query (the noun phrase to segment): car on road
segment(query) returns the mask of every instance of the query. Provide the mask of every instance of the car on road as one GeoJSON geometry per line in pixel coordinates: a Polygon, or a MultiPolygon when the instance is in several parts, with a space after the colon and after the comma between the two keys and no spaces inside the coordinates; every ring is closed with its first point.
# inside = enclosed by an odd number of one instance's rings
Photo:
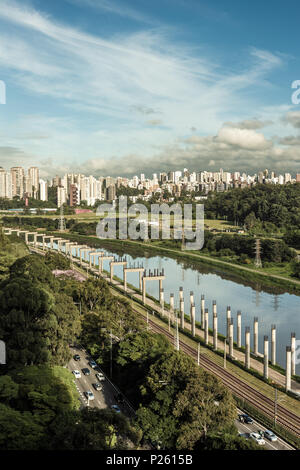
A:
{"type": "Polygon", "coordinates": [[[74,374],[75,378],[81,378],[81,374],[79,370],[73,370],[72,373],[74,374]]]}
{"type": "Polygon", "coordinates": [[[277,441],[278,439],[278,438],[272,431],[268,430],[267,430],[265,431],[264,432],[264,437],[273,442],[277,441]]]}
{"type": "Polygon", "coordinates": [[[85,395],[88,400],[94,400],[94,398],[95,398],[93,393],[90,391],[85,391],[84,393],[85,395]]]}
{"type": "Polygon", "coordinates": [[[73,356],[73,357],[75,361],[80,361],[81,357],[80,359],[80,355],[76,354],[73,356]]]}
{"type": "Polygon", "coordinates": [[[105,379],[105,377],[103,373],[98,373],[97,372],[96,377],[99,381],[104,381],[105,379]]]}
{"type": "Polygon", "coordinates": [[[250,435],[250,439],[251,438],[259,445],[265,445],[265,441],[259,433],[251,433],[250,435]]]}
{"type": "Polygon", "coordinates": [[[253,424],[253,420],[249,415],[245,414],[240,414],[238,417],[240,422],[248,424],[253,424]]]}
{"type": "Polygon", "coordinates": [[[93,383],[92,385],[96,391],[101,391],[102,389],[102,385],[98,383],[93,383]]]}
{"type": "Polygon", "coordinates": [[[87,368],[83,368],[82,371],[84,375],[89,376],[90,374],[90,370],[87,368]]]}
{"type": "Polygon", "coordinates": [[[243,433],[239,432],[239,437],[242,437],[246,439],[249,439],[250,435],[250,433],[243,433]]]}
{"type": "Polygon", "coordinates": [[[111,405],[111,409],[118,413],[122,412],[121,411],[118,405],[111,405]]]}
{"type": "Polygon", "coordinates": [[[90,359],[89,364],[94,370],[97,366],[97,363],[93,360],[91,360],[90,359]]]}

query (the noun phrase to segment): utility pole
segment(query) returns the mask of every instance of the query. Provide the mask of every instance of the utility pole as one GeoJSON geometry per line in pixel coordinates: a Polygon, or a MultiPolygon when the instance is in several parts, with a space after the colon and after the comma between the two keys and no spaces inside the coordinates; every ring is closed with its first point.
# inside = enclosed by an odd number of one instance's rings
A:
{"type": "Polygon", "coordinates": [[[227,340],[225,337],[224,344],[224,369],[226,369],[226,352],[227,344],[227,340]]]}
{"type": "Polygon", "coordinates": [[[58,228],[60,232],[62,232],[66,230],[66,222],[64,217],[64,213],[63,204],[61,204],[60,209],[60,213],[59,226],[58,228]]]}
{"type": "Polygon", "coordinates": [[[198,348],[197,363],[199,367],[200,365],[200,342],[198,342],[198,348]]]}
{"type": "Polygon", "coordinates": [[[147,310],[147,332],[149,329],[149,314],[147,310]]]}
{"type": "Polygon", "coordinates": [[[261,256],[261,243],[260,239],[255,239],[255,267],[262,267],[261,256]]]}

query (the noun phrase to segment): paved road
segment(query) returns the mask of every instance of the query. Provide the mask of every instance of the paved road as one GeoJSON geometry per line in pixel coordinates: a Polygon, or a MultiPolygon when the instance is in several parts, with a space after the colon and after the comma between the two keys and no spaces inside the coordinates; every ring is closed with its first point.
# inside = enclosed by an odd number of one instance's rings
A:
{"type": "MultiPolygon", "coordinates": [[[[236,423],[236,425],[239,432],[240,433],[248,433],[259,432],[257,431],[262,430],[264,431],[268,429],[257,422],[253,420],[253,424],[249,424],[241,423],[237,418],[236,423]]],[[[276,450],[294,450],[291,446],[278,437],[278,439],[276,442],[272,442],[265,438],[264,439],[266,443],[265,446],[261,446],[263,449],[275,451],[276,450]]],[[[238,414],[244,414],[242,411],[238,410],[238,414]]]]}
{"type": "Polygon", "coordinates": [[[113,405],[118,405],[122,412],[128,416],[132,415],[132,410],[125,404],[121,404],[117,401],[118,391],[106,376],[104,381],[99,382],[96,376],[97,372],[103,372],[98,366],[97,369],[93,369],[88,363],[92,358],[89,354],[78,346],[72,346],[71,348],[72,358],[68,364],[68,368],[70,371],[79,370],[81,374],[81,378],[76,379],[74,374],[75,384],[80,396],[81,401],[83,406],[95,407],[101,409],[109,408],[113,405]],[[88,401],[83,392],[90,391],[94,394],[95,399],[88,401]],[[103,386],[101,391],[96,391],[93,386],[92,383],[99,383],[103,386]],[[84,375],[82,371],[83,368],[87,368],[91,371],[89,376],[84,375]],[[75,361],[73,357],[75,354],[80,354],[80,361],[75,361]]]}

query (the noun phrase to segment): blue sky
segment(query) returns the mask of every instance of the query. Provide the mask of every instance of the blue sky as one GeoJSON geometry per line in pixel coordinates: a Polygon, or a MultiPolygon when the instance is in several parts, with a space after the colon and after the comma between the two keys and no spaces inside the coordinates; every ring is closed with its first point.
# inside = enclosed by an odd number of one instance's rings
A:
{"type": "Polygon", "coordinates": [[[39,165],[45,177],[72,171],[96,175],[129,175],[155,172],[186,167],[195,171],[224,169],[254,172],[266,168],[281,172],[300,172],[300,105],[291,103],[292,81],[300,79],[299,38],[299,3],[293,0],[271,2],[228,0],[203,1],[199,0],[118,0],[0,0],[0,79],[6,83],[6,105],[0,105],[0,165],[6,168],[19,164],[24,166],[39,165]]]}

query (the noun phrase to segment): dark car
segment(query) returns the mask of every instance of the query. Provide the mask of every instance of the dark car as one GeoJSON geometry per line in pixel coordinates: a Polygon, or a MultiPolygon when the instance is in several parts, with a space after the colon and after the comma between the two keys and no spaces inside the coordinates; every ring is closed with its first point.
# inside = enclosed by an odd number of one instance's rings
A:
{"type": "Polygon", "coordinates": [[[90,359],[89,364],[94,370],[97,366],[97,363],[93,360],[91,360],[90,359]]]}
{"type": "Polygon", "coordinates": [[[97,383],[93,383],[92,385],[96,391],[101,391],[102,389],[102,388],[101,384],[97,383]]]}
{"type": "Polygon", "coordinates": [[[250,424],[254,423],[253,422],[253,420],[249,415],[245,414],[241,414],[240,416],[239,414],[239,421],[243,423],[250,424]]]}
{"type": "Polygon", "coordinates": [[[83,368],[82,371],[84,375],[89,376],[90,374],[90,370],[87,368],[83,368]]]}
{"type": "Polygon", "coordinates": [[[80,355],[76,354],[73,356],[73,357],[75,361],[80,361],[81,357],[80,359],[80,355]]]}

